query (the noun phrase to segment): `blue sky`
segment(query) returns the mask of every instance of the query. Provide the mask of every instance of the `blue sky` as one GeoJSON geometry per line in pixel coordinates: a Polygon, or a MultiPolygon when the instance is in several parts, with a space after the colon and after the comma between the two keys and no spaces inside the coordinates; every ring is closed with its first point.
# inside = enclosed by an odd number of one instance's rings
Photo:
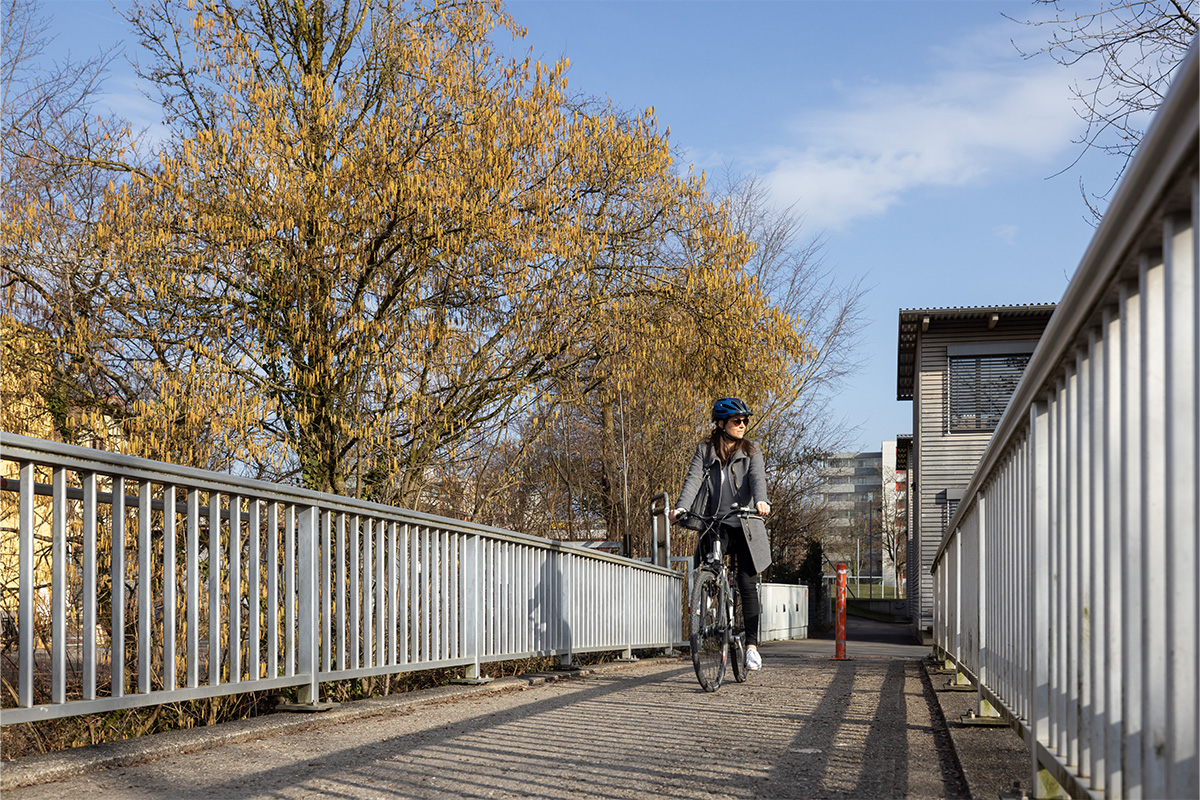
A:
{"type": "MultiPolygon", "coordinates": [[[[832,404],[836,413],[857,429],[848,445],[871,450],[911,428],[911,404],[895,401],[897,316],[899,308],[1020,304],[1058,301],[1093,232],[1078,184],[1103,192],[1122,165],[1119,159],[1090,153],[1072,167],[1082,126],[1071,104],[1071,72],[1046,57],[1023,60],[1011,41],[1034,48],[1049,32],[1010,22],[1044,12],[1026,0],[652,0],[510,0],[506,8],[528,32],[510,51],[551,61],[568,57],[570,89],[636,112],[651,106],[690,166],[711,174],[755,172],[769,185],[773,201],[803,213],[808,236],[825,236],[824,263],[846,282],[861,278],[867,290],[861,356],[864,366],[832,404]]],[[[136,47],[108,0],[47,0],[59,49],[82,57],[122,40],[131,54],[136,47]]],[[[151,121],[154,113],[118,63],[107,85],[106,103],[126,117],[151,121]]]]}

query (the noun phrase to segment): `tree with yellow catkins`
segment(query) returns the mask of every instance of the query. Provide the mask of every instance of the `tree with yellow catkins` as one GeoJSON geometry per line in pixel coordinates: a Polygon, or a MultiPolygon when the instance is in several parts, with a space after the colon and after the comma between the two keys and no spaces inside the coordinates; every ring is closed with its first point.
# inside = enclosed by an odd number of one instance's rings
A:
{"type": "Polygon", "coordinates": [[[149,54],[140,71],[159,88],[170,134],[154,151],[89,148],[74,158],[112,171],[103,213],[86,238],[97,274],[104,274],[104,301],[70,347],[105,367],[122,399],[124,447],[139,454],[301,482],[315,488],[412,505],[422,502],[435,468],[470,454],[472,441],[505,439],[519,410],[551,387],[564,397],[597,395],[603,405],[618,393],[650,390],[629,378],[632,369],[668,355],[701,355],[727,343],[732,330],[744,350],[799,353],[803,346],[740,269],[753,249],[694,178],[679,177],[651,110],[633,116],[576,101],[566,93],[565,65],[501,59],[491,45],[496,36],[521,33],[497,2],[238,2],[169,0],[135,5],[128,16],[149,54]]]}

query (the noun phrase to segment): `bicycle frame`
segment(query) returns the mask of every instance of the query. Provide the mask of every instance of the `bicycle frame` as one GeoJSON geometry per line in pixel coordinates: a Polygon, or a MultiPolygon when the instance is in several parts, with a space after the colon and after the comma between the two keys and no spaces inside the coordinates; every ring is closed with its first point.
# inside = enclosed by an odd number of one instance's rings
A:
{"type": "Polygon", "coordinates": [[[698,552],[703,546],[704,537],[711,535],[711,545],[708,552],[700,554],[692,574],[690,605],[692,628],[689,643],[698,680],[706,691],[715,692],[723,682],[730,644],[734,651],[733,667],[735,680],[744,683],[749,673],[745,661],[747,648],[744,626],[739,625],[736,614],[738,591],[725,560],[718,531],[721,522],[734,516],[745,518],[752,516],[754,512],[736,507],[721,516],[700,517],[706,524],[699,534],[698,552]]]}

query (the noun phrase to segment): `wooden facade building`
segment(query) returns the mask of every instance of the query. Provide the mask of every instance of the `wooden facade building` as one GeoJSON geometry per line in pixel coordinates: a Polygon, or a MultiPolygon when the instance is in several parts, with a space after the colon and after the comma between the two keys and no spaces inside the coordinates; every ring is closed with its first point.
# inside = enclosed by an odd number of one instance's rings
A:
{"type": "Polygon", "coordinates": [[[933,593],[930,569],[956,505],[973,474],[999,420],[1055,308],[1054,303],[1019,306],[920,309],[901,309],[899,315],[897,400],[912,400],[913,423],[909,452],[896,456],[908,466],[908,539],[907,570],[908,603],[917,639],[929,642],[932,629],[933,593]]]}

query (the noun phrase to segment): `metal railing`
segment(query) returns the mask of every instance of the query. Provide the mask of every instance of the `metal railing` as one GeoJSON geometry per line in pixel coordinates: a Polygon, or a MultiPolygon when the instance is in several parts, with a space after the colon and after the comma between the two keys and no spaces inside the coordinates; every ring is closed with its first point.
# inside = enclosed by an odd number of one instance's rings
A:
{"type": "Polygon", "coordinates": [[[803,585],[770,583],[760,583],[759,589],[761,610],[759,629],[760,640],[764,642],[771,641],[808,638],[809,600],[808,587],[803,585]]]}
{"type": "Polygon", "coordinates": [[[1194,43],[1051,321],[950,524],[934,563],[936,647],[979,687],[983,709],[1006,715],[1031,747],[1034,784],[1040,796],[1063,789],[1078,797],[1200,797],[1200,754],[1198,750],[1198,531],[1200,396],[1200,270],[1197,237],[1200,196],[1197,174],[1200,68],[1194,43]]]}
{"type": "Polygon", "coordinates": [[[318,699],[320,682],[462,665],[468,677],[479,677],[481,662],[554,655],[568,663],[575,652],[669,647],[681,639],[682,578],[669,570],[563,543],[347,498],[3,433],[0,437],[4,542],[3,607],[16,610],[16,658],[4,653],[5,679],[17,697],[5,691],[2,725],[255,691],[299,686],[301,703],[318,699]]]}

